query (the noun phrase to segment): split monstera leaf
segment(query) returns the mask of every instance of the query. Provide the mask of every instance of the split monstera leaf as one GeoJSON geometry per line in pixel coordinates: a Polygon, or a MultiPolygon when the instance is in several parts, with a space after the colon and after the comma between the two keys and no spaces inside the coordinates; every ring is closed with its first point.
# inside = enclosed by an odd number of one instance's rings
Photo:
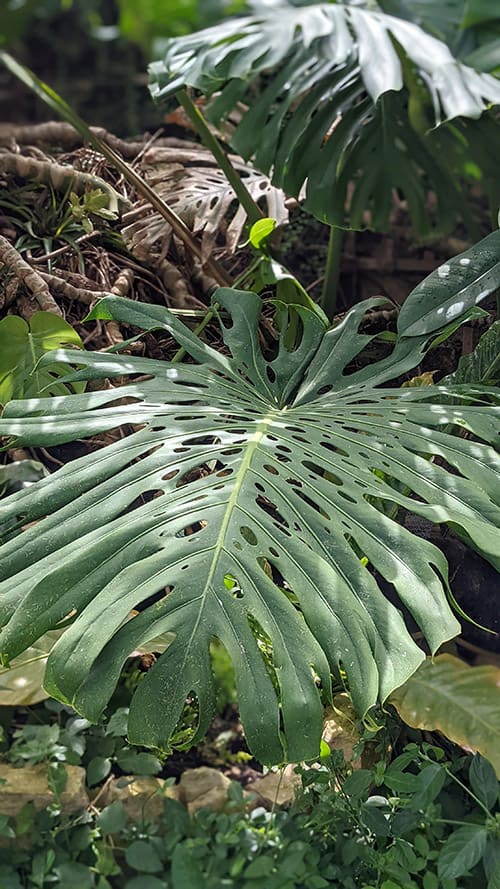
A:
{"type": "Polygon", "coordinates": [[[192,363],[167,362],[115,354],[78,352],[76,372],[74,352],[59,350],[49,358],[68,365],[68,380],[129,379],[117,388],[8,403],[0,423],[0,433],[18,444],[50,446],[125,426],[134,430],[103,448],[78,459],[0,504],[0,526],[6,533],[0,552],[0,652],[6,664],[51,630],[66,627],[48,657],[45,689],[93,721],[101,716],[129,654],[163,633],[172,641],[136,689],[130,709],[129,740],[168,751],[188,698],[197,702],[198,720],[192,743],[202,737],[214,712],[214,693],[209,644],[216,638],[226,648],[235,669],[239,707],[249,746],[262,763],[298,761],[318,756],[324,704],[331,696],[332,676],[348,684],[357,711],[362,715],[409,679],[425,656],[405,626],[399,603],[413,616],[432,652],[460,630],[448,602],[447,562],[437,546],[412,534],[402,523],[407,511],[435,523],[447,523],[494,565],[498,565],[499,460],[494,448],[498,433],[498,389],[472,384],[400,388],[401,378],[418,365],[435,336],[500,283],[500,232],[494,233],[473,251],[449,261],[446,275],[435,274],[409,296],[400,315],[398,334],[389,355],[370,363],[356,361],[372,338],[359,330],[364,315],[383,301],[371,299],[352,308],[341,323],[328,330],[314,310],[276,302],[277,346],[272,357],[263,353],[258,333],[261,300],[253,293],[220,288],[215,295],[225,353],[204,344],[167,309],[110,296],[93,309],[92,318],[113,318],[139,329],[168,331],[190,356],[192,363]],[[380,588],[379,576],[391,587],[390,600],[380,588]]]}
{"type": "Polygon", "coordinates": [[[322,221],[335,226],[388,230],[396,193],[405,198],[416,235],[451,231],[459,219],[474,228],[473,217],[464,201],[463,178],[480,180],[496,211],[499,194],[493,147],[500,145],[500,129],[493,117],[483,113],[489,106],[500,104],[500,83],[494,77],[480,73],[457,60],[447,45],[412,21],[406,21],[404,5],[395,4],[402,18],[350,2],[295,4],[282,0],[247,16],[229,19],[214,27],[166,41],[163,58],[150,66],[150,87],[153,98],[163,104],[173,101],[181,88],[191,87],[208,97],[207,116],[218,127],[236,110],[241,119],[229,140],[235,151],[265,174],[272,174],[272,183],[297,198],[305,192],[304,208],[322,221]]]}

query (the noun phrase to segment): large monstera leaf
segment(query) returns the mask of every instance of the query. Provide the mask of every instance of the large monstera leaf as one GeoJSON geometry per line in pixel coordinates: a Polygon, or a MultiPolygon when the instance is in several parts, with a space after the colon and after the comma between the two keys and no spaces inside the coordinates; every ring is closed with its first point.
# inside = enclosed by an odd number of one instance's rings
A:
{"type": "MultiPolygon", "coordinates": [[[[328,700],[332,675],[346,680],[361,715],[405,682],[425,656],[406,628],[397,599],[411,612],[432,651],[460,630],[447,602],[447,563],[441,551],[397,522],[393,508],[414,513],[431,522],[449,523],[492,563],[498,564],[499,485],[493,389],[477,386],[402,388],[389,384],[421,362],[429,335],[404,336],[404,329],[417,321],[410,307],[391,355],[353,371],[353,361],[371,340],[358,329],[365,312],[382,301],[377,299],[355,306],[338,326],[327,331],[314,311],[277,304],[279,339],[275,357],[265,358],[257,332],[261,302],[255,294],[224,289],[215,292],[227,355],[202,343],[166,309],[108,297],[94,311],[94,317],[111,317],[140,328],[169,330],[190,355],[193,363],[172,363],[119,355],[79,353],[76,379],[131,378],[123,386],[64,397],[10,402],[0,422],[0,432],[23,444],[53,445],[130,424],[134,431],[98,451],[78,459],[0,504],[0,529],[25,528],[0,548],[0,649],[4,663],[16,657],[49,630],[67,626],[48,658],[45,689],[91,719],[99,719],[129,654],[163,633],[172,641],[136,689],[130,711],[130,740],[167,750],[188,696],[198,698],[199,722],[194,741],[203,735],[213,712],[214,693],[209,650],[213,638],[224,644],[234,665],[240,710],[250,748],[264,763],[309,759],[318,754],[323,709],[319,686],[328,700]],[[382,576],[392,591],[389,601],[376,579],[382,576]]],[[[441,307],[421,292],[416,296],[426,326],[433,330],[441,307]]],[[[457,281],[437,278],[445,304],[457,281]]],[[[61,351],[57,361],[75,362],[74,353],[61,351]]]]}
{"type": "MultiPolygon", "coordinates": [[[[463,213],[463,190],[451,166],[454,154],[480,166],[480,159],[474,156],[475,139],[469,138],[466,152],[457,129],[449,129],[446,154],[425,135],[437,124],[453,118],[479,118],[489,103],[500,104],[500,82],[456,61],[445,43],[408,21],[376,11],[342,3],[322,3],[297,8],[284,2],[258,14],[232,20],[195,34],[168,41],[164,60],[151,66],[151,92],[158,101],[168,102],[186,84],[215,99],[207,112],[216,125],[243,102],[248,106],[230,141],[241,157],[253,160],[257,168],[272,175],[273,183],[296,198],[306,189],[305,207],[318,218],[333,225],[385,230],[389,224],[394,188],[405,196],[416,232],[422,236],[435,228],[450,230],[463,213]],[[429,191],[438,199],[434,213],[430,210],[429,191]]],[[[492,125],[488,131],[494,135],[498,130],[492,125]]]]}

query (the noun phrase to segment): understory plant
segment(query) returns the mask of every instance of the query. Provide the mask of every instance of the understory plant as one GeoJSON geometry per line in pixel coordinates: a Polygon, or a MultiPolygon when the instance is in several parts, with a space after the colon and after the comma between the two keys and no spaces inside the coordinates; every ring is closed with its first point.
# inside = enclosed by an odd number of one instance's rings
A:
{"type": "Polygon", "coordinates": [[[363,353],[373,337],[359,332],[364,316],[384,301],[377,299],[358,304],[330,330],[314,310],[273,300],[278,341],[264,345],[258,333],[262,300],[253,293],[220,287],[212,298],[225,348],[219,351],[204,343],[165,308],[112,297],[102,300],[89,317],[116,320],[142,330],[165,330],[177,340],[190,362],[160,361],[115,354],[57,351],[42,359],[68,365],[67,383],[120,378],[124,385],[65,396],[10,401],[0,421],[6,443],[52,446],[120,427],[133,430],[113,443],[72,462],[28,489],[1,501],[0,526],[5,536],[21,531],[0,547],[0,651],[6,664],[51,629],[64,630],[47,659],[46,691],[93,721],[100,719],[129,654],[164,633],[170,644],[139,684],[131,703],[128,728],[130,741],[168,751],[189,697],[194,715],[188,744],[203,738],[215,705],[209,646],[215,637],[233,660],[240,711],[250,749],[263,763],[309,760],[318,755],[324,703],[331,699],[332,683],[348,686],[357,712],[363,716],[409,678],[425,656],[406,628],[399,604],[412,615],[432,653],[460,629],[450,606],[446,559],[437,547],[404,527],[407,512],[433,523],[446,524],[494,565],[498,565],[499,461],[495,451],[498,391],[482,384],[400,387],[433,344],[448,334],[499,281],[500,233],[495,232],[474,248],[443,265],[409,295],[399,315],[397,333],[385,356],[369,361],[363,353]],[[389,583],[390,595],[380,589],[379,577],[389,583]]]}
{"type": "MultiPolygon", "coordinates": [[[[21,730],[13,748],[15,755],[30,752],[32,758],[50,758],[54,802],[38,814],[30,802],[14,817],[0,816],[0,884],[7,889],[41,889],[55,884],[83,889],[206,889],[252,889],[259,880],[269,889],[475,889],[479,886],[497,889],[499,874],[499,784],[489,763],[480,757],[459,756],[420,740],[408,744],[391,763],[382,758],[371,767],[353,770],[338,751],[323,756],[313,769],[298,768],[303,785],[291,809],[271,812],[256,804],[255,795],[244,795],[239,784],[231,784],[225,809],[216,813],[203,808],[190,817],[179,801],[168,797],[170,780],[144,803],[142,813],[134,817],[119,798],[110,802],[98,797],[90,808],[70,815],[61,812],[60,801],[67,770],[85,737],[78,719],[69,718],[66,728],[57,734],[58,725],[38,727],[56,729],[52,745],[44,740],[21,730]]],[[[113,734],[120,735],[125,729],[117,723],[113,734]]],[[[134,780],[128,776],[121,779],[123,785],[134,780]]]]}

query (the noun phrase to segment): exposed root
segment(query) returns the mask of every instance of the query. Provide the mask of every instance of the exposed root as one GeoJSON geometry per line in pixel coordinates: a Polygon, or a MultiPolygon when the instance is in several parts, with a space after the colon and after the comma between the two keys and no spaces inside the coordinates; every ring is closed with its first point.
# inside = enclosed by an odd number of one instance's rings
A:
{"type": "Polygon", "coordinates": [[[78,171],[73,167],[59,164],[49,160],[40,160],[14,153],[6,152],[0,152],[0,172],[9,175],[44,184],[51,185],[56,189],[63,190],[71,190],[80,196],[88,190],[99,189],[108,195],[109,203],[109,210],[118,213],[120,204],[128,204],[127,199],[119,195],[117,191],[104,180],[90,173],[78,171]]]}
{"type": "MultiPolygon", "coordinates": [[[[7,239],[0,235],[0,263],[10,275],[11,279],[13,278],[26,287],[32,295],[31,300],[23,299],[24,317],[27,311],[30,318],[38,308],[44,311],[48,311],[60,316],[64,315],[51,294],[47,283],[42,276],[29,265],[7,239]],[[33,301],[38,302],[38,307],[33,305],[33,301]]],[[[12,288],[8,295],[10,300],[17,299],[18,287],[12,288]]],[[[7,305],[7,293],[4,300],[7,305]]]]}
{"type": "MultiPolygon", "coordinates": [[[[0,145],[4,145],[10,148],[17,143],[22,145],[43,144],[54,146],[70,151],[82,145],[83,140],[80,134],[68,123],[56,121],[49,122],[32,125],[20,125],[5,123],[0,123],[0,145]]],[[[119,138],[100,127],[90,127],[91,131],[100,139],[127,159],[135,159],[138,153],[144,149],[144,142],[128,142],[119,138]]]]}

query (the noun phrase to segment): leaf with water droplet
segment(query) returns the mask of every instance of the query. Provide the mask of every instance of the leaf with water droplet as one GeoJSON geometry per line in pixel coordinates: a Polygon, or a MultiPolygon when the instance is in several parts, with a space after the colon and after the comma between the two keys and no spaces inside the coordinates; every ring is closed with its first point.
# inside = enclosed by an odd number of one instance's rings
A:
{"type": "Polygon", "coordinates": [[[430,274],[410,293],[402,307],[398,320],[398,331],[401,336],[408,337],[419,336],[438,331],[462,316],[496,289],[500,284],[500,231],[495,231],[479,242],[467,251],[454,257],[430,274]]]}

